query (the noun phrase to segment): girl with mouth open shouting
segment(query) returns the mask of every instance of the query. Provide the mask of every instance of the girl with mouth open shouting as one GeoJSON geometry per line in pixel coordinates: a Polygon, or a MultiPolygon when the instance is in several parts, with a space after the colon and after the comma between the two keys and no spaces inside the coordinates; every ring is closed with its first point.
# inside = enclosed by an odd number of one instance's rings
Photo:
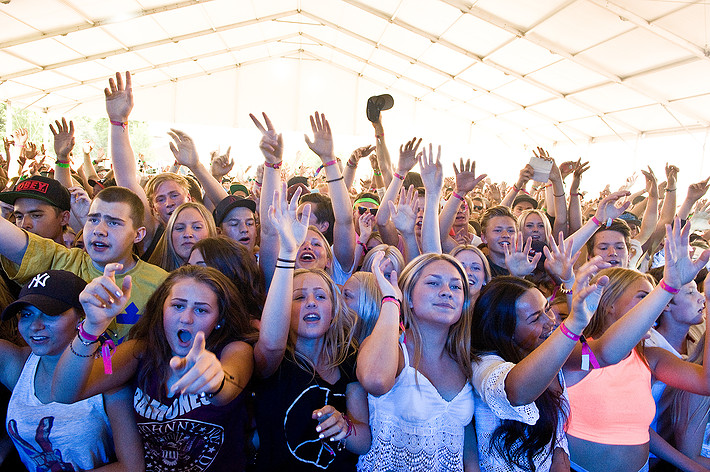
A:
{"type": "Polygon", "coordinates": [[[91,341],[102,334],[117,315],[122,312],[130,298],[131,280],[127,276],[119,289],[113,274],[122,267],[118,263],[107,264],[103,275],[89,283],[79,297],[87,317],[56,366],[52,394],[55,401],[71,402],[129,384],[135,388],[134,413],[144,445],[147,470],[159,471],[194,470],[198,464],[206,471],[242,471],[245,467],[244,441],[244,429],[247,416],[243,391],[253,371],[253,349],[247,342],[252,331],[242,300],[232,282],[215,269],[188,265],[173,271],[147,302],[145,313],[130,331],[127,341],[118,346],[110,360],[114,373],[106,374],[104,362],[94,358],[99,344],[91,341]]]}

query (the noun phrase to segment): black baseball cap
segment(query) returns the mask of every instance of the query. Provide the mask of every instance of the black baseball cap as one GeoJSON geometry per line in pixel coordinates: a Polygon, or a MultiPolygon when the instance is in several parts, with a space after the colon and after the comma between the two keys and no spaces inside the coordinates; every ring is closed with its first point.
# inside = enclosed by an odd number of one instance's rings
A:
{"type": "Polygon", "coordinates": [[[533,209],[537,209],[539,204],[537,200],[534,198],[526,194],[523,194],[516,196],[512,204],[511,209],[515,207],[518,204],[522,202],[527,202],[531,204],[533,208],[533,209]]]}
{"type": "Polygon", "coordinates": [[[36,275],[24,286],[20,292],[18,300],[8,305],[1,315],[3,321],[8,319],[15,315],[24,307],[28,305],[34,306],[46,314],[52,316],[57,316],[72,308],[82,311],[82,308],[78,297],[88,283],[72,272],[61,270],[50,270],[36,275]]]}
{"type": "Polygon", "coordinates": [[[232,195],[229,195],[218,203],[213,213],[216,226],[220,226],[224,219],[233,208],[240,207],[247,208],[256,213],[256,202],[253,200],[232,195]]]}
{"type": "Polygon", "coordinates": [[[394,104],[394,101],[392,96],[388,94],[382,94],[384,95],[373,96],[369,98],[367,102],[366,113],[368,120],[374,123],[379,122],[380,112],[383,110],[387,110],[392,108],[394,104]]]}
{"type": "Polygon", "coordinates": [[[52,178],[36,175],[17,183],[12,191],[4,192],[0,193],[0,201],[13,205],[18,198],[30,198],[40,200],[48,203],[59,208],[60,210],[67,211],[71,211],[71,199],[69,191],[58,181],[52,178]]]}

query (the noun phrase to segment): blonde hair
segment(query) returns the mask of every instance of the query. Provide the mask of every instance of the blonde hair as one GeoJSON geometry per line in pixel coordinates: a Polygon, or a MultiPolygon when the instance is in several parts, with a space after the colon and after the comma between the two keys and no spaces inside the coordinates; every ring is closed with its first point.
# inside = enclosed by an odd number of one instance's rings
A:
{"type": "Polygon", "coordinates": [[[603,291],[597,309],[591,319],[584,331],[585,337],[599,338],[614,321],[611,312],[613,306],[628,288],[632,284],[640,279],[645,279],[655,287],[655,282],[651,276],[631,269],[616,267],[601,270],[594,278],[593,276],[591,283],[595,283],[599,278],[605,275],[610,279],[603,291]]]}
{"type": "Polygon", "coordinates": [[[449,254],[455,258],[460,253],[466,251],[471,251],[478,255],[482,262],[483,267],[485,276],[484,279],[484,285],[490,282],[491,278],[492,278],[490,266],[488,260],[482,251],[477,247],[471,244],[461,244],[463,245],[458,245],[451,250],[449,254]]]}
{"type": "Polygon", "coordinates": [[[388,259],[392,262],[394,269],[397,273],[400,273],[405,264],[403,256],[397,247],[385,244],[379,244],[368,251],[363,260],[361,270],[367,272],[372,272],[372,267],[374,256],[377,252],[384,251],[384,258],[388,259]]]}
{"type": "Polygon", "coordinates": [[[441,260],[448,262],[453,265],[458,272],[464,285],[463,293],[464,299],[460,318],[450,327],[445,346],[446,350],[452,359],[458,363],[462,371],[467,378],[471,378],[471,337],[472,315],[473,309],[468,289],[468,280],[466,272],[460,263],[452,256],[447,254],[425,253],[412,260],[404,269],[399,278],[399,285],[402,289],[403,294],[402,309],[405,327],[410,329],[412,334],[411,338],[414,346],[414,357],[413,366],[416,370],[421,360],[423,342],[412,298],[412,292],[419,279],[424,268],[433,262],[441,260]]]}
{"type": "Polygon", "coordinates": [[[190,196],[190,191],[191,187],[189,181],[184,176],[170,172],[167,172],[158,174],[149,179],[146,183],[144,189],[147,198],[152,208],[153,206],[153,201],[157,188],[162,184],[169,181],[175,182],[178,185],[185,190],[186,195],[190,196]]]}
{"type": "Polygon", "coordinates": [[[208,237],[216,237],[217,233],[213,218],[204,205],[193,202],[187,202],[180,205],[172,214],[167,224],[164,232],[157,244],[153,253],[148,262],[158,266],[169,272],[185,264],[187,261],[182,259],[176,252],[173,245],[172,236],[175,223],[180,213],[184,210],[190,208],[196,209],[202,217],[208,230],[208,237]]]}
{"type": "Polygon", "coordinates": [[[545,239],[543,242],[547,244],[551,236],[551,227],[549,219],[544,213],[543,211],[536,209],[529,209],[523,211],[519,216],[517,220],[517,224],[520,232],[524,232],[525,223],[528,217],[532,214],[538,215],[543,223],[545,230],[545,239]]]}
{"type": "Polygon", "coordinates": [[[358,317],[358,321],[354,331],[353,337],[360,343],[372,332],[380,313],[380,302],[382,298],[382,293],[372,272],[359,271],[352,274],[351,279],[356,279],[359,283],[357,292],[358,296],[358,305],[355,313],[358,317]]]}
{"type": "MultiPolygon", "coordinates": [[[[323,366],[327,369],[335,368],[345,361],[349,354],[354,352],[356,345],[353,339],[353,329],[356,322],[355,314],[347,306],[340,295],[340,291],[328,273],[321,269],[298,269],[293,273],[294,280],[299,276],[307,274],[314,274],[322,278],[326,284],[333,308],[331,324],[324,336],[323,347],[319,357],[324,362],[323,366]]],[[[316,370],[312,361],[306,356],[297,351],[295,347],[297,334],[290,332],[287,344],[287,352],[297,365],[306,371],[315,374],[316,370]]]]}

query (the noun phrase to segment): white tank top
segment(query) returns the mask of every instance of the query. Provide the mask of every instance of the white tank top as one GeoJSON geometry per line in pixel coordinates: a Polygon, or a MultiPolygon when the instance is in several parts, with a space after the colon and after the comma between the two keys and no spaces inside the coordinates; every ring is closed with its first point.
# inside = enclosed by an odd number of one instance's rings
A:
{"type": "Polygon", "coordinates": [[[372,446],[367,454],[360,456],[358,463],[358,471],[446,472],[463,471],[464,428],[472,421],[474,408],[473,389],[468,381],[454,399],[446,402],[426,377],[410,366],[406,347],[400,343],[404,356],[404,366],[391,391],[378,397],[368,394],[369,418],[372,435],[372,446]]]}
{"type": "Polygon", "coordinates": [[[8,405],[6,427],[19,453],[21,459],[29,471],[81,471],[94,469],[110,462],[114,455],[111,431],[108,418],[105,412],[102,394],[72,404],[50,403],[44,404],[35,395],[35,377],[40,357],[30,354],[13,391],[8,405]]]}

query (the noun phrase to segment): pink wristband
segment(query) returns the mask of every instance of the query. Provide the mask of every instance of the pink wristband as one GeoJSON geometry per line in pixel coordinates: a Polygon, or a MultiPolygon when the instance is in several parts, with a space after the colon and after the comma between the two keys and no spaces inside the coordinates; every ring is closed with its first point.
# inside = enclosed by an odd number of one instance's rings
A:
{"type": "Polygon", "coordinates": [[[670,286],[666,283],[664,279],[662,279],[659,284],[660,287],[664,290],[671,294],[676,294],[681,290],[670,286]]]}
{"type": "Polygon", "coordinates": [[[110,124],[113,125],[122,127],[125,131],[127,129],[128,123],[129,122],[122,122],[110,120],[110,124]]]}
{"type": "Polygon", "coordinates": [[[464,197],[458,194],[454,191],[452,192],[452,196],[462,201],[466,200],[464,198],[464,197]]]}
{"type": "Polygon", "coordinates": [[[574,341],[578,341],[580,338],[580,336],[575,334],[569,330],[566,326],[564,322],[563,321],[560,325],[560,330],[565,336],[574,341]]]}
{"type": "Polygon", "coordinates": [[[77,327],[79,335],[81,338],[89,342],[94,342],[98,340],[100,336],[95,336],[90,334],[85,331],[83,325],[83,321],[79,323],[77,327]]]}
{"type": "Polygon", "coordinates": [[[597,216],[593,216],[591,219],[592,222],[595,223],[596,226],[601,226],[601,222],[595,217],[597,216]]]}
{"type": "Polygon", "coordinates": [[[396,172],[393,173],[394,177],[395,177],[401,180],[404,180],[405,178],[405,177],[401,175],[396,172]]]}

